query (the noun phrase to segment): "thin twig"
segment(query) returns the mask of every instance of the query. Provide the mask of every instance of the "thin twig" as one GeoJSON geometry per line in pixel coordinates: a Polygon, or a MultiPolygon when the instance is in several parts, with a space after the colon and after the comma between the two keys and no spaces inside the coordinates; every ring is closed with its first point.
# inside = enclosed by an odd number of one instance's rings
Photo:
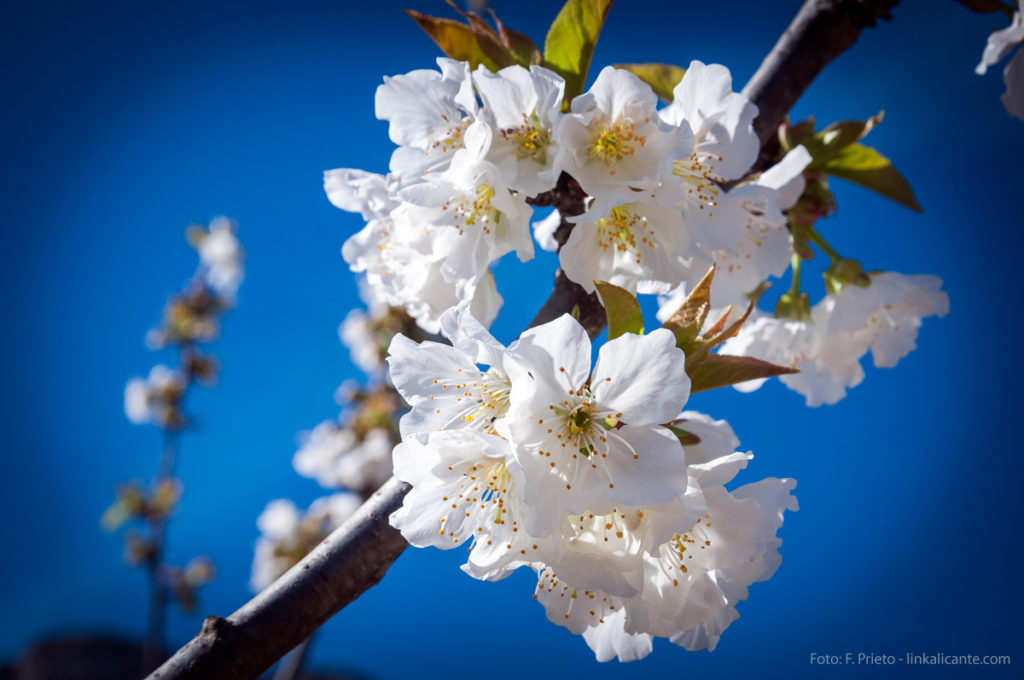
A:
{"type": "MultiPolygon", "coordinates": [[[[165,659],[164,635],[168,597],[167,587],[162,578],[163,562],[167,537],[167,517],[150,518],[149,552],[146,562],[150,594],[150,604],[147,635],[143,651],[143,671],[149,672],[158,667],[165,659]]],[[[176,428],[166,427],[163,430],[163,445],[157,473],[153,485],[153,489],[159,489],[160,484],[172,478],[178,452],[180,433],[176,428]]]]}

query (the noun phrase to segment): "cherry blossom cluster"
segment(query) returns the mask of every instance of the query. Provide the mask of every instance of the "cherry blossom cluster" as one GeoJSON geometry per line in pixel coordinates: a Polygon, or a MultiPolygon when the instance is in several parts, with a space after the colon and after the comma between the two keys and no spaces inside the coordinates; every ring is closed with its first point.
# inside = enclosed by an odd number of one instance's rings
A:
{"type": "Polygon", "coordinates": [[[661,328],[646,335],[625,334],[602,345],[592,366],[592,344],[584,328],[569,315],[529,330],[507,348],[498,343],[464,305],[441,315],[440,326],[451,345],[429,341],[418,344],[400,335],[393,340],[388,361],[393,383],[412,408],[400,421],[402,441],[394,450],[395,475],[413,487],[390,521],[413,546],[468,549],[464,571],[479,579],[498,580],[524,565],[538,573],[536,596],[552,621],[584,637],[599,659],[638,659],[649,654],[653,637],[664,637],[689,649],[713,649],[751,583],[769,578],[780,563],[778,531],[784,510],[797,510],[793,480],[770,478],[729,491],[724,487],[749,460],[727,423],[683,410],[691,391],[682,353],[670,331],[661,328]]]}
{"type": "MultiPolygon", "coordinates": [[[[489,325],[501,303],[488,265],[513,250],[522,261],[535,254],[530,232],[531,203],[554,186],[564,172],[587,193],[584,214],[566,217],[576,225],[560,253],[560,262],[568,277],[592,292],[595,280],[607,281],[635,293],[665,293],[685,282],[694,284],[714,261],[719,264],[715,298],[719,304],[734,304],[768,277],[781,275],[787,269],[792,249],[783,211],[799,198],[809,154],[800,146],[769,171],[736,186],[757,157],[759,142],[750,125],[758,109],[733,89],[727,68],[694,61],[675,90],[675,101],[661,109],[652,88],[628,71],[607,66],[589,91],[573,99],[569,112],[562,114],[564,83],[558,75],[541,67],[510,66],[495,73],[448,59],[438,59],[440,71],[420,70],[386,79],[375,95],[377,116],[388,121],[390,137],[397,144],[386,176],[343,168],[325,173],[325,187],[332,204],[363,215],[368,225],[344,244],[343,255],[354,271],[363,273],[374,298],[406,309],[426,331],[437,332],[440,314],[458,302],[470,302],[474,316],[489,325]]],[[[540,246],[554,247],[551,232],[561,216],[538,222],[540,246]]]]}
{"type": "MultiPolygon", "coordinates": [[[[439,58],[440,71],[421,70],[385,79],[376,96],[377,116],[388,121],[391,139],[397,144],[387,176],[346,169],[325,173],[327,196],[338,207],[362,214],[368,225],[346,242],[342,252],[354,271],[364,273],[370,304],[403,306],[422,328],[436,334],[442,312],[462,301],[486,327],[501,305],[488,264],[513,250],[524,261],[534,254],[530,231],[531,203],[569,175],[586,195],[583,214],[565,217],[555,212],[532,226],[539,246],[557,251],[564,274],[592,293],[595,281],[606,281],[636,294],[663,294],[663,317],[675,309],[712,265],[716,267],[710,303],[720,313],[732,306],[737,316],[766,281],[783,276],[795,258],[793,231],[785,212],[800,200],[811,155],[798,145],[765,172],[750,173],[761,146],[752,126],[758,108],[733,89],[728,68],[693,61],[676,87],[672,103],[660,108],[653,90],[629,71],[608,67],[601,71],[589,91],[573,99],[567,113],[561,112],[564,84],[556,74],[539,66],[507,68],[494,72],[439,58]],[[572,228],[561,246],[553,233],[565,219],[572,228]]],[[[864,376],[859,360],[872,347],[877,366],[892,366],[911,349],[922,317],[945,313],[949,304],[937,278],[880,273],[847,285],[841,279],[812,310],[772,316],[760,311],[727,350],[804,370],[782,381],[805,396],[809,404],[835,403],[864,376]],[[899,342],[902,349],[878,350],[887,341],[899,342]]],[[[754,390],[762,381],[739,386],[754,390]]]]}
{"type": "Polygon", "coordinates": [[[164,316],[160,325],[149,332],[145,342],[155,350],[168,345],[177,345],[214,340],[219,332],[219,317],[235,306],[237,291],[244,277],[244,252],[236,236],[237,224],[228,217],[217,217],[212,220],[208,228],[193,224],[186,231],[186,238],[197,252],[200,260],[196,273],[181,292],[171,297],[164,309],[164,316]]]}

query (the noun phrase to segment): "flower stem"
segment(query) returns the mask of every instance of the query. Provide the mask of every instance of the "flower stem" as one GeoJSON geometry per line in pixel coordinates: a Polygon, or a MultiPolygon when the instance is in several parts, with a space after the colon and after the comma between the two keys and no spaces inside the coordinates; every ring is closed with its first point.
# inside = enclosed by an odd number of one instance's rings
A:
{"type": "Polygon", "coordinates": [[[842,259],[842,256],[812,227],[806,227],[801,231],[807,239],[816,245],[827,255],[834,260],[842,259]]]}
{"type": "Polygon", "coordinates": [[[791,264],[793,272],[792,279],[792,283],[789,291],[791,294],[798,295],[800,291],[801,279],[802,258],[798,255],[794,254],[791,260],[791,264]]]}

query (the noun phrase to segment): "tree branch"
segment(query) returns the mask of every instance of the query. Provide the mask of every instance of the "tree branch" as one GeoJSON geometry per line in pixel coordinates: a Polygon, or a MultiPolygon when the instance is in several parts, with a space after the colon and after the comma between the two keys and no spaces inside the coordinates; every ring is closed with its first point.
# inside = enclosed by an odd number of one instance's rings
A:
{"type": "MultiPolygon", "coordinates": [[[[407,545],[399,532],[388,525],[388,516],[399,507],[410,487],[392,477],[362,508],[292,569],[227,619],[207,617],[200,633],[148,678],[154,680],[215,677],[226,680],[254,678],[310,635],[319,626],[379,580],[407,545]]],[[[754,170],[767,168],[777,155],[777,128],[788,111],[825,66],[854,43],[864,27],[890,16],[889,10],[899,0],[808,0],[742,92],[761,110],[753,125],[762,142],[762,153],[754,170]]],[[[552,294],[531,324],[536,325],[577,309],[579,318],[593,337],[604,327],[605,319],[598,298],[572,282],[559,269],[552,294]]],[[[564,219],[556,234],[560,247],[567,239],[573,225],[564,218],[582,214],[584,197],[573,179],[564,173],[556,189],[531,200],[532,205],[556,206],[564,219]]]]}
{"type": "Polygon", "coordinates": [[[777,130],[787,114],[824,67],[854,44],[865,27],[875,25],[879,19],[891,19],[891,10],[899,0],[805,0],[801,9],[743,90],[742,94],[759,107],[759,113],[752,124],[762,144],[760,154],[753,170],[763,170],[773,164],[779,152],[777,130]]]}
{"type": "Polygon", "coordinates": [[[392,477],[350,518],[288,572],[226,619],[214,616],[207,617],[199,634],[149,676],[150,680],[217,678],[221,680],[242,680],[256,677],[281,657],[299,644],[337,612],[383,578],[387,569],[408,545],[399,532],[389,525],[388,516],[399,508],[410,486],[392,477]]]}

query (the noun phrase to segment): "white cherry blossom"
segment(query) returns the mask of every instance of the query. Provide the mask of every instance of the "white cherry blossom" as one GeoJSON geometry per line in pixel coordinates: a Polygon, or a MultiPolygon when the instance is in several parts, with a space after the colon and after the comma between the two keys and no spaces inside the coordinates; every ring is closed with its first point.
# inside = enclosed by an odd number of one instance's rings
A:
{"type": "Polygon", "coordinates": [[[147,378],[133,378],[126,385],[124,396],[124,407],[126,416],[133,424],[154,424],[163,426],[175,420],[179,402],[185,387],[185,378],[180,372],[163,365],[156,365],[151,370],[147,378]]]}
{"type": "Polygon", "coordinates": [[[696,194],[701,194],[700,187],[704,179],[718,183],[741,178],[757,158],[761,143],[753,129],[752,122],[759,110],[742,94],[732,91],[732,78],[727,67],[716,64],[707,65],[694,59],[690,64],[681,80],[673,90],[673,102],[660,111],[661,118],[672,125],[686,124],[692,129],[694,140],[693,151],[689,159],[678,163],[676,167],[685,168],[693,179],[701,179],[694,185],[696,194]]]}
{"type": "MultiPolygon", "coordinates": [[[[847,389],[858,385],[865,376],[860,361],[870,348],[876,367],[892,367],[916,347],[917,332],[924,317],[946,315],[949,307],[948,296],[940,290],[941,280],[932,276],[907,276],[892,272],[871,274],[871,284],[867,287],[847,285],[835,296],[827,296],[814,306],[810,319],[803,321],[778,319],[756,311],[735,337],[728,340],[721,347],[721,353],[756,357],[770,362],[799,369],[800,373],[779,377],[784,384],[805,396],[808,405],[833,404],[845,397],[847,389]]],[[[755,390],[765,381],[759,380],[735,385],[741,391],[755,390]]]]}
{"type": "MultiPolygon", "coordinates": [[[[805,396],[808,407],[835,403],[845,397],[847,389],[855,386],[863,380],[864,373],[859,361],[865,349],[849,346],[833,352],[826,362],[822,348],[824,342],[818,320],[823,319],[825,306],[818,306],[812,313],[813,319],[804,321],[777,318],[756,310],[736,336],[726,341],[721,347],[721,353],[759,358],[772,363],[797,369],[800,373],[780,376],[781,383],[805,396]]],[[[734,386],[738,391],[751,392],[764,384],[765,378],[741,383],[734,386]]]]}
{"type": "Polygon", "coordinates": [[[522,499],[523,475],[505,439],[467,428],[432,433],[422,441],[415,438],[405,439],[394,451],[395,476],[413,486],[401,507],[391,515],[390,521],[414,547],[432,546],[444,549],[468,546],[470,556],[462,569],[476,578],[492,580],[502,578],[519,566],[536,561],[558,547],[550,541],[532,536],[523,529],[525,509],[522,499]]]}
{"type": "Polygon", "coordinates": [[[202,263],[201,274],[203,281],[220,296],[229,301],[233,301],[244,276],[244,252],[235,234],[236,226],[234,221],[226,217],[217,217],[209,224],[209,231],[202,234],[196,246],[202,263]]]}
{"type": "MultiPolygon", "coordinates": [[[[974,70],[979,75],[984,75],[989,67],[1000,61],[1016,47],[1024,43],[1024,0],[1018,0],[1018,10],[1014,12],[1010,26],[990,34],[980,62],[974,70]]],[[[1010,115],[1024,120],[1024,47],[1019,47],[1004,69],[1003,77],[1006,88],[1001,100],[1010,115]]]]}
{"type": "Polygon", "coordinates": [[[534,535],[549,532],[564,513],[583,513],[600,500],[612,504],[637,505],[668,502],[686,489],[685,460],[677,438],[661,425],[677,414],[689,395],[690,383],[684,368],[684,358],[671,332],[661,328],[645,336],[625,334],[603,345],[591,373],[591,343],[584,328],[570,316],[565,316],[524,332],[514,347],[509,349],[505,365],[512,384],[508,416],[494,425],[499,433],[509,439],[526,478],[525,498],[530,511],[525,528],[534,535]]]}
{"type": "Polygon", "coordinates": [[[419,225],[411,224],[403,231],[392,217],[392,212],[402,204],[396,196],[402,185],[394,175],[386,176],[349,169],[338,169],[325,172],[325,187],[328,197],[335,206],[347,211],[360,213],[367,222],[365,227],[345,242],[342,253],[352,271],[365,274],[368,304],[389,305],[404,308],[426,332],[438,333],[440,315],[463,299],[471,300],[476,317],[488,324],[494,319],[502,303],[490,272],[486,271],[474,282],[466,282],[459,288],[442,275],[443,262],[434,252],[419,225]]]}
{"type": "Polygon", "coordinates": [[[711,306],[744,305],[746,295],[768,278],[781,276],[789,266],[792,254],[791,237],[783,211],[794,204],[803,190],[802,172],[811,161],[810,155],[801,145],[787,154],[781,161],[754,180],[727,191],[721,190],[713,200],[694,211],[692,205],[684,205],[684,218],[695,242],[701,247],[705,259],[699,259],[700,265],[690,269],[690,287],[697,283],[706,271],[705,263],[711,261],[717,265],[711,295],[711,306]]]}
{"type": "Polygon", "coordinates": [[[941,278],[927,275],[906,276],[895,272],[882,272],[869,275],[872,283],[866,287],[847,285],[840,291],[823,322],[822,334],[829,341],[851,335],[858,343],[871,348],[875,367],[893,367],[916,347],[917,331],[924,317],[946,315],[949,310],[948,295],[941,290],[941,278]]]}
{"type": "Polygon", "coordinates": [[[642,658],[652,651],[652,637],[664,637],[689,649],[713,649],[725,628],[739,616],[734,605],[747,597],[749,584],[770,578],[780,564],[778,530],[785,509],[797,510],[796,499],[789,494],[796,482],[771,478],[728,492],[724,487],[746,463],[750,454],[732,453],[736,438],[727,424],[690,411],[679,416],[687,427],[702,437],[701,443],[687,448],[688,456],[705,462],[690,464],[687,474],[699,487],[707,508],[695,519],[681,516],[674,533],[659,550],[645,555],[641,593],[626,597],[579,585],[556,568],[538,564],[539,581],[535,594],[551,621],[583,636],[600,662],[616,658],[626,661],[642,658]]]}
{"type": "Polygon", "coordinates": [[[630,202],[612,207],[602,214],[592,210],[573,220],[575,225],[567,241],[559,252],[560,263],[566,275],[589,292],[595,291],[594,281],[606,281],[635,293],[666,293],[681,282],[690,271],[686,261],[680,258],[688,254],[689,243],[681,214],[671,201],[662,200],[657,193],[635,192],[630,202]]]}
{"type": "Polygon", "coordinates": [[[560,76],[545,68],[533,66],[528,70],[515,64],[493,74],[481,65],[473,74],[473,80],[483,105],[481,116],[495,131],[487,158],[503,170],[509,187],[528,196],[535,195],[554,187],[558,176],[554,163],[558,148],[555,139],[555,132],[561,116],[560,109],[564,93],[564,82],[560,76]]]}
{"type": "Polygon", "coordinates": [[[450,310],[441,317],[442,332],[451,341],[451,345],[427,341],[418,344],[400,334],[395,336],[389,349],[388,361],[392,383],[412,409],[399,422],[403,439],[446,429],[471,428],[490,433],[494,433],[494,423],[505,415],[509,407],[510,382],[505,366],[505,348],[486,331],[465,305],[450,310]]]}
{"type": "Polygon", "coordinates": [[[563,117],[555,134],[559,147],[556,166],[572,175],[586,192],[608,206],[629,203],[633,189],[652,190],[671,172],[673,160],[689,156],[692,150],[692,136],[688,125],[670,125],[660,118],[656,109],[658,99],[649,86],[630,72],[609,66],[602,70],[590,90],[572,100],[570,113],[563,117]]]}
{"type": "MultiPolygon", "coordinates": [[[[529,221],[532,210],[523,197],[511,192],[500,169],[485,158],[493,131],[484,124],[471,125],[465,134],[465,147],[454,154],[449,169],[442,173],[429,175],[425,180],[403,187],[397,195],[403,203],[390,214],[409,243],[433,261],[441,262],[440,271],[445,281],[456,285],[457,290],[474,286],[486,272],[489,263],[514,250],[522,262],[534,256],[529,221]]],[[[470,295],[460,295],[460,299],[470,299],[470,295]]]]}
{"type": "Polygon", "coordinates": [[[425,173],[445,170],[453,155],[464,145],[464,132],[475,119],[478,108],[471,81],[468,63],[442,58],[437,60],[440,71],[416,70],[406,74],[386,78],[375,94],[376,118],[389,121],[389,136],[399,147],[392,156],[390,171],[408,180],[413,180],[425,173]]]}

